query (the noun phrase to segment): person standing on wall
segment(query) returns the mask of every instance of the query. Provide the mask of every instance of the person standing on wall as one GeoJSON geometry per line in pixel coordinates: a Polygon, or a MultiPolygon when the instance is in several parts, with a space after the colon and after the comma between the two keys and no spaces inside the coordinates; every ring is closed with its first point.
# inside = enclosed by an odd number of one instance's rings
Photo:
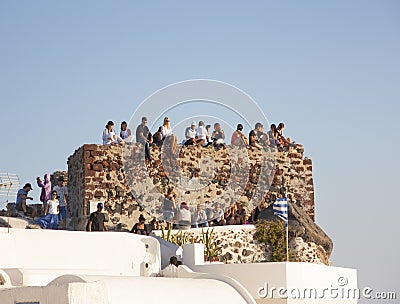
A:
{"type": "Polygon", "coordinates": [[[140,125],[139,124],[136,130],[136,141],[144,146],[145,152],[145,157],[149,162],[151,159],[150,150],[151,138],[151,134],[148,127],[147,126],[147,119],[146,117],[142,117],[142,121],[140,125]]]}
{"type": "Polygon", "coordinates": [[[58,194],[54,189],[51,193],[51,199],[48,200],[46,204],[45,215],[44,217],[40,218],[37,222],[37,223],[41,228],[46,229],[58,229],[59,203],[58,198],[58,194]]]}
{"type": "Polygon", "coordinates": [[[38,187],[42,188],[40,198],[41,203],[42,201],[42,212],[44,212],[45,214],[47,200],[48,201],[52,198],[51,193],[51,187],[50,174],[45,174],[44,177],[44,181],[43,183],[39,176],[36,178],[38,187]]]}
{"type": "Polygon", "coordinates": [[[57,191],[59,198],[58,197],[59,203],[59,207],[60,211],[59,216],[59,221],[61,221],[61,228],[64,229],[66,228],[66,220],[68,205],[68,189],[64,184],[64,179],[63,177],[59,177],[57,181],[57,185],[55,186],[53,190],[57,191]]]}
{"type": "Polygon", "coordinates": [[[105,215],[102,211],[103,209],[103,204],[98,202],[97,207],[97,211],[94,212],[90,214],[90,216],[86,229],[88,231],[108,231],[106,224],[106,220],[105,215]]]}

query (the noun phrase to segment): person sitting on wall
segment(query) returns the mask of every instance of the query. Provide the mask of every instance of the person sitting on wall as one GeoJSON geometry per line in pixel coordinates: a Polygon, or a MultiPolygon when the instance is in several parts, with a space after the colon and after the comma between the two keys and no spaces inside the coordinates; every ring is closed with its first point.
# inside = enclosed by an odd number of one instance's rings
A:
{"type": "Polygon", "coordinates": [[[143,235],[149,235],[151,231],[151,229],[148,224],[145,224],[145,219],[142,213],[140,215],[138,220],[139,222],[135,224],[134,225],[130,232],[133,233],[143,235]]]}
{"type": "Polygon", "coordinates": [[[161,147],[163,143],[162,131],[162,129],[161,125],[156,133],[154,133],[153,138],[153,142],[152,144],[158,147],[161,147]]]}
{"type": "Polygon", "coordinates": [[[269,136],[267,131],[265,134],[264,129],[263,127],[257,131],[257,135],[259,140],[259,143],[265,148],[269,147],[270,143],[270,141],[269,136]]]}
{"type": "Polygon", "coordinates": [[[232,225],[236,224],[235,219],[236,205],[233,205],[225,211],[224,216],[225,221],[227,225],[232,225]]]}
{"type": "Polygon", "coordinates": [[[106,219],[105,214],[102,212],[103,208],[103,204],[98,202],[97,206],[97,210],[94,212],[90,214],[89,220],[86,229],[88,231],[108,231],[108,229],[106,225],[106,219]]]}
{"type": "Polygon", "coordinates": [[[145,154],[145,158],[149,161],[151,160],[150,149],[151,140],[150,138],[151,134],[146,124],[147,124],[147,119],[146,117],[142,117],[142,121],[140,125],[139,124],[136,130],[136,141],[144,146],[145,154]]]}
{"type": "Polygon", "coordinates": [[[162,270],[161,273],[163,277],[174,277],[174,278],[178,277],[177,271],[178,269],[178,260],[176,256],[171,256],[169,265],[162,270]]]}
{"type": "Polygon", "coordinates": [[[185,139],[184,146],[193,145],[195,144],[196,140],[196,123],[194,120],[191,124],[191,126],[186,128],[185,133],[185,139]]]}
{"type": "Polygon", "coordinates": [[[196,130],[196,145],[199,147],[206,143],[206,138],[207,140],[208,133],[205,127],[205,125],[203,121],[199,121],[198,127],[196,130]]]}
{"type": "Polygon", "coordinates": [[[170,157],[171,156],[175,155],[177,151],[178,139],[172,132],[172,129],[169,117],[164,117],[163,126],[162,124],[161,129],[163,144],[164,151],[168,153],[170,157]]]}
{"type": "Polygon", "coordinates": [[[102,141],[103,145],[123,144],[124,144],[124,141],[120,136],[116,135],[115,131],[114,130],[114,122],[112,121],[108,121],[103,132],[102,137],[102,141]]]}
{"type": "Polygon", "coordinates": [[[172,130],[169,117],[164,117],[163,124],[161,127],[162,137],[163,135],[163,140],[168,136],[172,135],[172,130]]]}
{"type": "Polygon", "coordinates": [[[206,144],[203,146],[207,147],[213,143],[212,139],[211,138],[211,125],[206,125],[206,127],[205,127],[207,132],[206,139],[206,144]]]}
{"type": "Polygon", "coordinates": [[[127,123],[128,122],[124,121],[121,123],[120,138],[126,142],[133,142],[131,141],[133,140],[131,131],[128,127],[127,129],[127,123]]]}
{"type": "Polygon", "coordinates": [[[248,140],[246,136],[242,131],[243,130],[243,126],[242,124],[238,124],[235,132],[233,132],[231,139],[231,145],[234,146],[244,146],[242,145],[248,146],[248,140]]]}
{"type": "Polygon", "coordinates": [[[202,208],[200,204],[198,206],[197,204],[196,210],[193,215],[192,221],[193,225],[195,228],[202,227],[208,227],[207,217],[206,213],[202,208]]]}
{"type": "Polygon", "coordinates": [[[36,214],[36,209],[28,206],[27,207],[26,200],[33,200],[33,198],[29,196],[28,195],[29,191],[31,191],[32,187],[30,183],[26,183],[22,189],[21,189],[17,192],[16,203],[16,207],[17,211],[23,211],[26,216],[30,213],[33,219],[35,219],[34,218],[36,214]]]}
{"type": "Polygon", "coordinates": [[[52,190],[51,195],[51,199],[47,201],[46,206],[45,212],[45,216],[41,218],[37,221],[37,223],[41,228],[48,229],[58,229],[59,217],[59,203],[57,191],[52,190]]]}
{"type": "Polygon", "coordinates": [[[257,223],[259,214],[265,209],[265,202],[263,201],[259,203],[255,209],[254,208],[251,214],[251,223],[255,224],[257,223]]]}
{"type": "Polygon", "coordinates": [[[188,206],[186,202],[182,202],[179,207],[178,214],[178,224],[180,229],[189,229],[191,225],[191,213],[188,206]]]}
{"type": "Polygon", "coordinates": [[[215,123],[214,126],[214,130],[211,136],[211,138],[213,142],[214,146],[216,146],[224,144],[225,134],[221,127],[222,126],[218,123],[215,123]]]}
{"type": "Polygon", "coordinates": [[[281,145],[278,139],[279,135],[277,131],[276,125],[275,124],[271,124],[270,129],[271,130],[267,132],[269,137],[270,142],[270,146],[273,147],[275,146],[279,148],[281,145]]]}
{"type": "Polygon", "coordinates": [[[244,224],[247,220],[247,216],[246,211],[243,207],[243,204],[239,203],[237,205],[236,203],[237,209],[235,213],[236,224],[244,224]]]}
{"type": "Polygon", "coordinates": [[[150,223],[151,229],[152,230],[160,230],[160,225],[159,221],[156,220],[156,218],[153,218],[150,223]]]}
{"type": "Polygon", "coordinates": [[[296,146],[296,144],[291,142],[291,140],[290,138],[286,138],[283,136],[283,132],[284,128],[285,127],[283,122],[279,123],[277,128],[276,131],[278,135],[278,138],[280,145],[286,148],[290,146],[296,146]]]}
{"type": "Polygon", "coordinates": [[[224,218],[224,212],[220,207],[219,203],[215,203],[212,216],[213,220],[209,223],[212,224],[214,226],[221,226],[226,225],[226,222],[224,218]]]}
{"type": "Polygon", "coordinates": [[[262,149],[262,145],[259,143],[259,139],[258,134],[261,132],[263,132],[263,126],[261,123],[257,122],[255,125],[255,129],[250,131],[249,136],[249,145],[258,149],[262,149]]]}

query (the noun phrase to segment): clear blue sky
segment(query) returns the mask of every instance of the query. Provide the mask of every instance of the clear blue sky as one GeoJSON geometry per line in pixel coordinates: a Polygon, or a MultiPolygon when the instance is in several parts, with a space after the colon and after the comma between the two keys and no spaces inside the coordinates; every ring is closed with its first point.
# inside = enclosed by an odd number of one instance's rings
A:
{"type": "Polygon", "coordinates": [[[400,63],[400,1],[298,1],[272,2],[266,1],[236,3],[232,1],[180,1],[2,1],[0,5],[0,116],[3,128],[0,155],[0,170],[19,174],[22,183],[35,181],[35,177],[59,169],[66,170],[66,159],[83,143],[100,143],[100,136],[106,121],[112,119],[118,124],[129,117],[141,101],[157,89],[177,81],[196,78],[210,78],[230,83],[247,92],[258,102],[270,121],[287,123],[286,133],[305,146],[307,155],[313,159],[316,196],[316,221],[333,239],[335,247],[332,259],[335,264],[359,269],[359,286],[369,286],[382,291],[397,290],[400,273],[397,217],[400,211],[400,202],[397,194],[399,165],[400,63]]]}

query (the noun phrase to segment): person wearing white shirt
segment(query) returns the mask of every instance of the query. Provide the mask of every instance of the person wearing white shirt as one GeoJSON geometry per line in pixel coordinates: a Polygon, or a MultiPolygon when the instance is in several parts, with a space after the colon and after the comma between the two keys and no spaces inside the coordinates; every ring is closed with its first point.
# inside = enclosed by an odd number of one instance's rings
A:
{"type": "Polygon", "coordinates": [[[206,141],[208,134],[207,129],[206,131],[205,125],[203,121],[199,121],[199,125],[196,131],[196,139],[197,137],[196,143],[198,146],[202,146],[206,141]]]}
{"type": "Polygon", "coordinates": [[[208,227],[207,216],[205,212],[202,208],[201,205],[197,205],[196,211],[194,212],[192,221],[194,224],[194,225],[196,228],[201,227],[208,227]]]}
{"type": "Polygon", "coordinates": [[[194,145],[196,141],[196,122],[193,121],[191,124],[191,126],[186,128],[185,133],[185,137],[186,139],[184,143],[185,146],[190,145],[194,145]]]}
{"type": "Polygon", "coordinates": [[[105,130],[103,131],[102,140],[103,145],[120,144],[118,143],[122,144],[125,142],[124,141],[120,136],[116,135],[116,134],[113,128],[114,128],[114,122],[112,121],[108,121],[107,125],[105,126],[105,130]]]}
{"type": "Polygon", "coordinates": [[[59,177],[56,186],[54,186],[53,190],[57,192],[58,196],[59,204],[59,220],[60,220],[62,224],[62,228],[66,228],[66,220],[68,201],[68,188],[62,184],[64,183],[64,177],[59,177]]]}
{"type": "Polygon", "coordinates": [[[51,199],[47,201],[46,205],[45,216],[39,219],[37,223],[43,228],[46,229],[58,229],[58,225],[59,203],[58,196],[57,192],[53,190],[51,194],[51,199]]]}
{"type": "Polygon", "coordinates": [[[170,120],[169,117],[165,117],[164,120],[163,124],[161,128],[161,131],[163,138],[164,139],[172,134],[172,129],[170,124],[170,120]]]}
{"type": "Polygon", "coordinates": [[[133,140],[132,132],[131,131],[127,126],[127,122],[125,121],[124,120],[121,124],[121,126],[120,137],[126,142],[132,142],[133,140]]]}
{"type": "Polygon", "coordinates": [[[180,228],[186,229],[190,228],[191,222],[191,213],[188,206],[186,202],[182,202],[180,205],[179,209],[178,218],[178,223],[180,228]]]}
{"type": "Polygon", "coordinates": [[[226,224],[226,222],[224,218],[224,212],[220,207],[219,203],[215,203],[215,205],[213,211],[213,216],[214,220],[212,222],[215,226],[224,225],[226,224]]]}

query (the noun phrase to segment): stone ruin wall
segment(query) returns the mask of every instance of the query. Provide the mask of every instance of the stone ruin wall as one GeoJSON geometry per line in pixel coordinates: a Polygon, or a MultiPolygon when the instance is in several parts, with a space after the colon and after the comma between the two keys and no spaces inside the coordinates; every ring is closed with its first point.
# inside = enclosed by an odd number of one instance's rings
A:
{"type": "Polygon", "coordinates": [[[104,203],[104,211],[109,215],[109,227],[117,229],[126,228],[130,229],[137,220],[137,214],[133,214],[139,207],[126,184],[122,166],[122,151],[121,147],[116,147],[104,146],[93,144],[86,144],[76,150],[74,154],[68,158],[68,184],[70,207],[69,211],[70,225],[74,230],[84,230],[90,213],[90,201],[100,201],[104,203]]]}
{"type": "Polygon", "coordinates": [[[52,187],[52,189],[58,184],[58,180],[61,176],[64,180],[63,186],[68,186],[68,172],[66,171],[55,171],[50,175],[50,179],[52,187]]]}
{"type": "MultiPolygon", "coordinates": [[[[203,228],[203,232],[213,232],[215,242],[223,249],[219,257],[219,261],[229,264],[234,263],[243,263],[268,262],[272,260],[271,248],[254,240],[255,227],[252,225],[247,225],[235,226],[220,226],[207,228],[203,228]]],[[[312,242],[306,242],[300,237],[290,238],[289,248],[291,256],[291,261],[306,262],[320,264],[331,265],[328,255],[323,247],[312,242]]],[[[192,240],[196,243],[202,243],[202,228],[192,229],[183,232],[188,240],[192,240]]],[[[162,232],[159,230],[153,232],[158,236],[162,237],[162,232]]],[[[171,234],[179,233],[178,230],[173,230],[171,234]]]]}
{"type": "MultiPolygon", "coordinates": [[[[118,146],[105,146],[93,144],[85,144],[74,152],[68,159],[68,177],[69,199],[70,203],[69,216],[71,220],[70,225],[74,230],[84,230],[88,218],[90,201],[102,201],[109,216],[111,229],[122,230],[130,229],[137,220],[139,213],[144,213],[147,219],[151,219],[142,209],[135,200],[127,183],[122,161],[122,148],[118,146]]],[[[288,197],[298,205],[314,220],[314,193],[312,173],[312,161],[303,155],[304,150],[301,146],[296,148],[291,148],[286,152],[278,152],[276,156],[276,168],[270,189],[270,193],[276,195],[282,186],[286,187],[288,197]]],[[[216,150],[211,147],[199,149],[194,149],[183,147],[178,160],[184,170],[199,171],[199,160],[205,155],[212,158],[217,164],[221,164],[217,179],[210,185],[208,194],[196,198],[200,200],[210,200],[224,192],[224,185],[223,180],[229,178],[229,154],[222,149],[216,150]]],[[[151,151],[153,161],[147,165],[147,173],[136,171],[136,176],[140,178],[145,174],[152,178],[153,184],[163,193],[171,182],[161,166],[160,149],[152,146],[151,151]]],[[[246,206],[257,181],[257,159],[259,152],[253,149],[249,149],[249,156],[251,164],[249,182],[244,193],[239,200],[246,206]]],[[[137,144],[131,144],[130,149],[135,153],[140,153],[143,148],[137,144]]],[[[272,201],[266,203],[271,205],[272,201]]]]}

